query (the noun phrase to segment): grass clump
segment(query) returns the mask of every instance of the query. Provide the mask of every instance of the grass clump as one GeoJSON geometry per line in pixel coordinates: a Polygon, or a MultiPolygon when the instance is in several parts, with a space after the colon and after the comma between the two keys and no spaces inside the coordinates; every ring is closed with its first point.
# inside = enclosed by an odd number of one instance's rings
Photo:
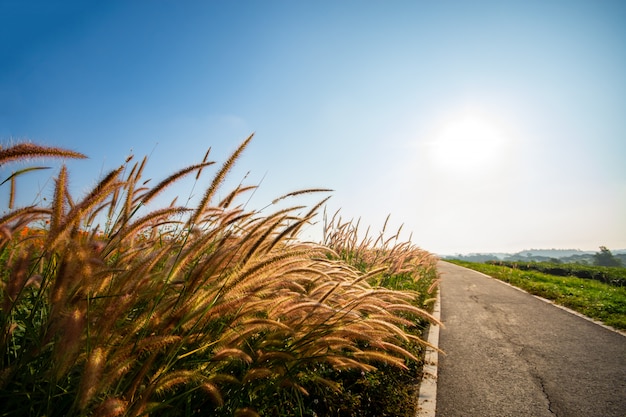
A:
{"type": "MultiPolygon", "coordinates": [[[[69,173],[65,165],[59,170],[50,206],[9,208],[0,221],[0,415],[94,416],[187,415],[243,416],[366,415],[356,409],[371,405],[358,388],[380,377],[379,369],[409,372],[419,364],[420,335],[416,320],[422,325],[433,318],[425,311],[419,276],[430,277],[434,270],[428,254],[406,245],[359,248],[359,265],[346,261],[348,248],[331,239],[323,245],[299,241],[298,231],[312,220],[325,200],[300,215],[301,207],[290,207],[268,214],[247,210],[237,200],[253,187],[239,186],[218,202],[214,198],[229,171],[252,137],[238,147],[211,179],[198,206],[150,207],[154,197],[183,177],[196,173],[196,180],[213,163],[206,160],[171,175],[150,189],[141,177],[147,159],[134,163],[132,159],[108,174],[82,199],[74,199],[67,188],[69,173]],[[351,397],[355,398],[346,409],[326,399],[351,397]],[[406,281],[412,283],[410,288],[389,289],[406,281]]],[[[79,153],[53,148],[17,145],[0,151],[0,163],[43,156],[82,157],[79,153]]],[[[290,193],[285,196],[328,190],[314,189],[290,193]]]]}
{"type": "Polygon", "coordinates": [[[626,287],[613,285],[591,279],[587,279],[571,276],[559,276],[530,270],[513,268],[506,266],[453,260],[449,262],[476,270],[516,286],[536,295],[546,298],[594,319],[621,330],[626,330],[626,287]]]}
{"type": "MultiPolygon", "coordinates": [[[[403,331],[415,337],[421,337],[428,324],[434,320],[424,315],[423,311],[432,311],[437,283],[436,258],[429,253],[413,245],[410,240],[404,241],[400,239],[401,227],[392,236],[385,236],[389,216],[378,236],[371,236],[369,227],[362,236],[359,230],[359,222],[343,221],[336,212],[331,218],[325,217],[324,244],[333,249],[340,259],[362,271],[376,271],[368,277],[369,283],[377,288],[382,288],[392,291],[400,291],[411,296],[410,302],[416,309],[411,312],[404,311],[399,314],[403,321],[399,325],[403,331]]],[[[368,374],[353,372],[346,375],[334,375],[334,378],[341,379],[347,388],[340,398],[332,397],[327,400],[342,405],[334,415],[349,416],[415,416],[418,396],[418,386],[422,373],[422,361],[425,344],[412,341],[405,341],[400,345],[421,360],[417,361],[406,361],[407,368],[396,369],[386,364],[381,365],[377,372],[368,374]]]]}

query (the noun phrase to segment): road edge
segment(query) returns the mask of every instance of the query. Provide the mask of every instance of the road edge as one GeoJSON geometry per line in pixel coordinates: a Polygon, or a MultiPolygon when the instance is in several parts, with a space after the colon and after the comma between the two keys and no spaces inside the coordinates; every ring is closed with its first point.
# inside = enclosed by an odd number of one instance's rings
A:
{"type": "MultiPolygon", "coordinates": [[[[426,349],[423,368],[423,375],[419,386],[418,401],[416,417],[435,417],[436,410],[437,388],[438,354],[438,350],[428,347],[426,349]]],[[[428,329],[427,342],[432,346],[438,349],[440,325],[430,324],[428,329]]],[[[436,298],[432,313],[435,318],[440,321],[440,314],[441,316],[440,305],[441,290],[439,286],[437,290],[436,298]]]]}

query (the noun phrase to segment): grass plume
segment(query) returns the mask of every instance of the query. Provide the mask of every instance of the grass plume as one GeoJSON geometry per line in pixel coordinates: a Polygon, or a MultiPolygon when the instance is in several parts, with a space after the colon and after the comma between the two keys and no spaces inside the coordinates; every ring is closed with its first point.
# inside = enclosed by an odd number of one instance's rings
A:
{"type": "MultiPolygon", "coordinates": [[[[297,232],[317,214],[325,199],[303,215],[297,204],[268,214],[244,208],[235,202],[255,187],[240,185],[218,204],[210,203],[226,175],[251,140],[250,135],[215,173],[196,208],[172,205],[140,215],[139,208],[185,175],[206,173],[212,162],[203,161],[174,173],[150,189],[142,177],[145,161],[130,167],[131,159],[101,180],[83,199],[72,199],[68,189],[69,170],[63,165],[56,179],[51,206],[16,209],[0,218],[3,239],[0,248],[0,300],[0,412],[4,415],[101,415],[105,416],[178,415],[176,410],[186,410],[186,415],[209,414],[218,416],[273,415],[334,415],[331,405],[313,401],[321,395],[346,399],[352,383],[344,375],[355,375],[360,383],[383,369],[416,370],[421,340],[411,330],[431,319],[415,286],[403,291],[388,286],[391,281],[417,283],[431,268],[432,259],[423,250],[379,236],[377,248],[354,239],[354,228],[338,219],[328,223],[323,245],[299,241],[297,232]],[[87,229],[104,212],[109,226],[87,229]]],[[[5,154],[6,161],[32,157],[24,147],[5,154]]],[[[275,201],[328,189],[312,189],[287,193],[275,201]]]]}
{"type": "Polygon", "coordinates": [[[26,160],[36,158],[70,158],[83,159],[87,158],[84,154],[71,150],[55,147],[48,147],[25,142],[10,146],[6,148],[0,148],[0,165],[19,160],[26,160]]]}

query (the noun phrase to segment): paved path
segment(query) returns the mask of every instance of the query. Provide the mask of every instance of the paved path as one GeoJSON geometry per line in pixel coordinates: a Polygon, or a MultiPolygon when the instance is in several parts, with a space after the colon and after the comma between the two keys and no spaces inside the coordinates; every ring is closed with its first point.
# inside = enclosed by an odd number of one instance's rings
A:
{"type": "Polygon", "coordinates": [[[447,354],[439,356],[436,417],[501,417],[512,416],[535,417],[597,417],[626,416],[626,337],[597,325],[479,273],[441,261],[437,266],[442,275],[441,290],[441,318],[445,326],[440,332],[439,347],[447,354]]]}

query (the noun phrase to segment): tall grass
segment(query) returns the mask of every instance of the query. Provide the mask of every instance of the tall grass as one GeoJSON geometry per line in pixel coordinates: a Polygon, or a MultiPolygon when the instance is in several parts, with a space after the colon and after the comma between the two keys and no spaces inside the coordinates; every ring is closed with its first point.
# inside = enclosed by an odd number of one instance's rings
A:
{"type": "MultiPolygon", "coordinates": [[[[415,291],[390,290],[381,286],[383,278],[429,264],[427,254],[401,245],[392,248],[384,241],[380,251],[369,254],[360,246],[355,255],[370,267],[355,267],[346,261],[347,246],[339,243],[341,234],[335,233],[322,244],[306,243],[297,238],[301,228],[312,220],[326,199],[299,216],[300,207],[284,208],[268,214],[247,210],[237,201],[253,187],[238,186],[219,202],[215,197],[226,176],[249,142],[248,137],[209,179],[201,202],[195,207],[176,206],[150,207],[154,197],[187,175],[206,173],[212,163],[207,160],[180,170],[149,189],[141,176],[147,159],[135,163],[131,158],[107,175],[80,200],[69,195],[69,173],[65,165],[59,170],[50,206],[10,207],[0,219],[0,414],[5,415],[75,415],[116,416],[208,414],[220,416],[303,415],[313,414],[311,396],[321,392],[340,392],[346,387],[328,376],[341,372],[370,373],[380,367],[408,368],[407,363],[419,360],[406,343],[423,344],[418,336],[407,331],[417,316],[430,321],[429,313],[415,305],[415,291]]],[[[20,143],[0,150],[0,164],[37,157],[84,157],[73,151],[20,143]]],[[[286,195],[325,191],[316,189],[286,195]]]]}
{"type": "MultiPolygon", "coordinates": [[[[434,292],[438,283],[436,268],[437,258],[412,244],[410,239],[401,239],[402,226],[394,233],[387,235],[389,215],[381,230],[373,235],[368,227],[364,232],[360,228],[360,221],[344,221],[337,212],[330,217],[324,212],[324,231],[323,242],[325,246],[332,248],[341,260],[364,272],[369,272],[368,282],[377,288],[382,288],[408,295],[415,311],[410,313],[404,312],[399,314],[404,320],[399,325],[406,333],[420,337],[431,320],[423,314],[424,310],[431,310],[435,300],[434,292]]],[[[328,401],[340,405],[339,412],[321,415],[361,416],[365,417],[388,416],[412,416],[416,414],[419,381],[422,375],[422,361],[406,361],[407,368],[399,369],[382,363],[376,372],[368,374],[350,373],[346,375],[333,375],[332,379],[341,379],[349,394],[342,393],[338,398],[327,394],[328,401]]],[[[404,341],[399,344],[417,357],[422,358],[424,353],[424,343],[415,343],[411,341],[404,341]]]]}

